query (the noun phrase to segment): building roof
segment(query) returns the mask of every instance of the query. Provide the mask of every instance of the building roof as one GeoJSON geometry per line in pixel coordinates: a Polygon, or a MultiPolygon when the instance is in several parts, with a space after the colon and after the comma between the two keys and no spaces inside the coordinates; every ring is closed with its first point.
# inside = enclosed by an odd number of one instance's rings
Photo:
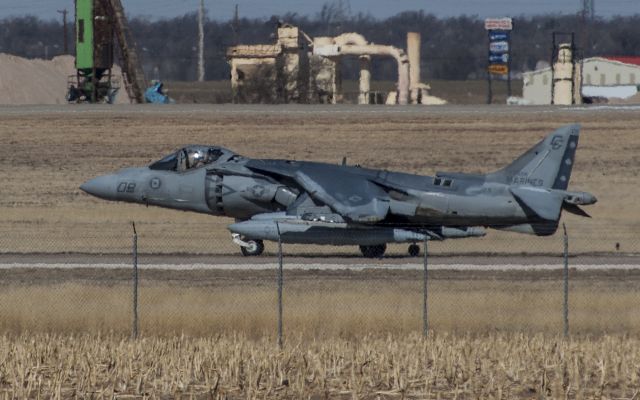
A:
{"type": "MultiPolygon", "coordinates": [[[[582,63],[599,62],[607,62],[611,63],[633,65],[640,68],[640,56],[599,56],[597,57],[592,57],[584,59],[582,63]]],[[[552,69],[548,66],[541,69],[530,71],[526,71],[522,73],[524,77],[525,76],[535,75],[548,72],[552,69]]]]}
{"type": "Polygon", "coordinates": [[[605,56],[601,58],[604,58],[608,60],[617,61],[622,63],[636,65],[640,66],[640,56],[605,56]]]}

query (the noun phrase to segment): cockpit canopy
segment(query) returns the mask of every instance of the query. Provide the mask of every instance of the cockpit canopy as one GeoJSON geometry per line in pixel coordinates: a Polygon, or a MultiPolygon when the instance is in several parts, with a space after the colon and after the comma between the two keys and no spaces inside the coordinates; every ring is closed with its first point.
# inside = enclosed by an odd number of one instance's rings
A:
{"type": "Polygon", "coordinates": [[[225,161],[236,155],[232,152],[224,148],[215,146],[191,145],[183,148],[151,164],[149,168],[153,170],[161,170],[182,172],[198,168],[215,162],[219,160],[225,161]]]}

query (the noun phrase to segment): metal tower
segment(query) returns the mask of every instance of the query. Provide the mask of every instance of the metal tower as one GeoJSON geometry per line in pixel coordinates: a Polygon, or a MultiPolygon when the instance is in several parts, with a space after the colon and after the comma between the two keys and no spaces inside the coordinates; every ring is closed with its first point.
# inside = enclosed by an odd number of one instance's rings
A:
{"type": "Polygon", "coordinates": [[[582,4],[582,8],[580,14],[580,35],[581,39],[580,43],[582,55],[586,56],[590,55],[591,42],[590,33],[590,26],[594,18],[595,14],[595,0],[581,0],[582,4]]]}
{"type": "Polygon", "coordinates": [[[584,20],[593,20],[595,15],[595,0],[582,0],[582,11],[581,13],[584,20]]]}

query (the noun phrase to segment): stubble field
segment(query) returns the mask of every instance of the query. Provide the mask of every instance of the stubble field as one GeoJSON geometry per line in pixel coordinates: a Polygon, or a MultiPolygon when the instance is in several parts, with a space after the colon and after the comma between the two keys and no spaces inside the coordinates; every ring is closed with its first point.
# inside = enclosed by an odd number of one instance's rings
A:
{"type": "Polygon", "coordinates": [[[636,398],[640,384],[637,367],[640,356],[640,341],[622,336],[606,336],[596,340],[587,337],[568,340],[541,335],[490,333],[481,336],[440,334],[432,334],[426,340],[415,334],[401,337],[364,335],[356,338],[338,338],[310,342],[292,338],[281,351],[276,348],[272,336],[250,341],[241,335],[224,335],[202,338],[144,338],[135,342],[116,335],[24,335],[0,338],[1,373],[0,392],[5,398],[190,399],[461,399],[567,398],[571,399],[636,398]]]}

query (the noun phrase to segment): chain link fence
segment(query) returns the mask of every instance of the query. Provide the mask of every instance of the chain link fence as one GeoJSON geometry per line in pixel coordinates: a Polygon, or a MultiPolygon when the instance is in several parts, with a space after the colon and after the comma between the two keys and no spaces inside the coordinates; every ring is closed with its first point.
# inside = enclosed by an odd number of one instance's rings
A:
{"type": "Polygon", "coordinates": [[[277,243],[267,243],[263,256],[242,257],[237,245],[212,234],[212,225],[188,223],[166,226],[147,222],[137,224],[137,235],[130,224],[79,224],[58,231],[50,225],[6,233],[0,239],[0,267],[4,269],[0,285],[0,329],[6,332],[38,331],[51,332],[108,332],[148,335],[194,334],[205,335],[241,332],[251,337],[276,334],[281,320],[284,337],[289,333],[311,337],[422,332],[426,321],[430,331],[455,332],[505,331],[584,334],[640,332],[640,253],[637,243],[613,233],[600,239],[569,230],[566,277],[562,228],[555,235],[544,238],[490,231],[487,237],[429,242],[426,260],[422,247],[419,256],[408,256],[406,244],[391,244],[383,258],[364,258],[356,246],[343,247],[282,244],[282,303],[278,303],[279,259],[277,243]]]}

